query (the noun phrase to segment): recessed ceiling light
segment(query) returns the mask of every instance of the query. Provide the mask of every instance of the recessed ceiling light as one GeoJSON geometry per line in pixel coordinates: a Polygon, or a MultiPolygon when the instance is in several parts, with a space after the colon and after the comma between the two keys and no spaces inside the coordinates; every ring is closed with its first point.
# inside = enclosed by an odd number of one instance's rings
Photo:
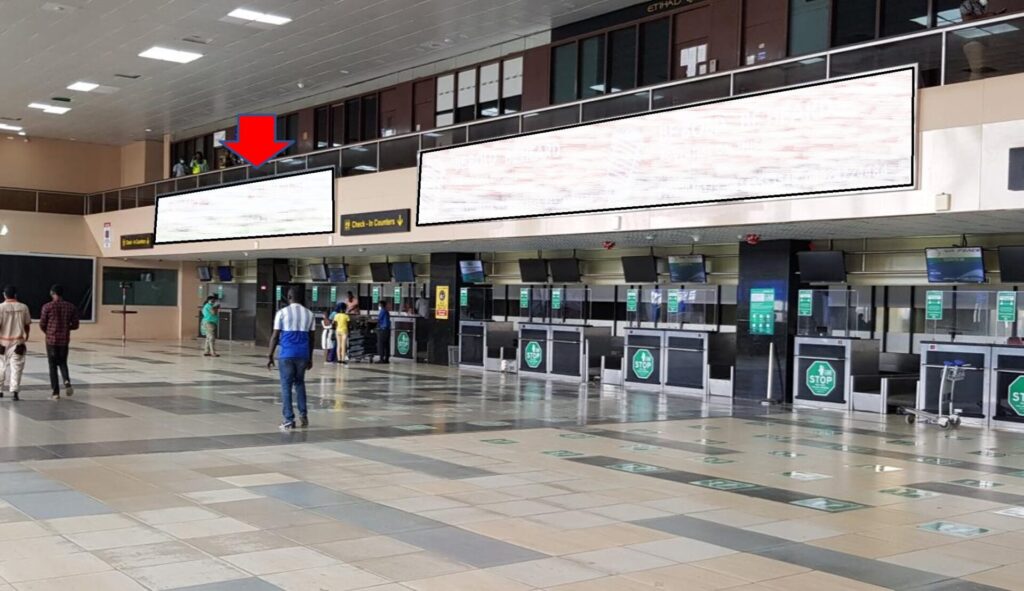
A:
{"type": "Polygon", "coordinates": [[[18,134],[20,136],[25,136],[28,134],[24,131],[19,131],[18,134]]]}
{"type": "Polygon", "coordinates": [[[9,131],[21,131],[23,128],[19,126],[10,125],[8,124],[0,123],[0,130],[9,131]]]}
{"type": "Polygon", "coordinates": [[[78,81],[68,86],[67,85],[67,89],[75,91],[84,92],[90,92],[94,90],[100,86],[94,83],[81,81],[78,81]]]}
{"type": "Polygon", "coordinates": [[[150,128],[145,128],[144,132],[152,132],[152,129],[150,128]]]}
{"type": "Polygon", "coordinates": [[[230,12],[227,16],[249,21],[273,25],[283,25],[291,22],[291,18],[239,8],[230,12]]]}
{"type": "Polygon", "coordinates": [[[71,110],[69,107],[63,107],[51,105],[44,103],[39,103],[35,102],[29,104],[27,107],[44,111],[45,113],[62,115],[71,110]]]}
{"type": "Polygon", "coordinates": [[[192,62],[204,56],[203,54],[178,50],[156,46],[137,54],[141,57],[183,64],[192,62]]]}

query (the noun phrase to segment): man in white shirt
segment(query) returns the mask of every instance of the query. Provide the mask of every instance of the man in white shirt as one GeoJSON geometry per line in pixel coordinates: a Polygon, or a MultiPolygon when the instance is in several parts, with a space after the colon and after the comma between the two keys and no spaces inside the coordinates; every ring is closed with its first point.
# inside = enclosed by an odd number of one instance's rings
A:
{"type": "Polygon", "coordinates": [[[0,306],[0,397],[3,397],[3,392],[8,376],[10,380],[10,390],[13,401],[18,401],[20,388],[27,350],[26,344],[30,335],[31,321],[29,308],[17,300],[17,289],[13,286],[8,286],[3,289],[4,301],[0,306]]]}
{"type": "Polygon", "coordinates": [[[300,303],[301,294],[298,288],[293,287],[288,289],[287,298],[289,305],[276,313],[268,358],[268,368],[272,368],[275,363],[274,353],[280,343],[280,353],[278,358],[281,389],[283,421],[279,428],[284,431],[289,431],[297,427],[292,402],[293,389],[299,412],[299,426],[308,427],[305,378],[305,371],[312,369],[315,334],[314,325],[314,314],[300,303]]]}

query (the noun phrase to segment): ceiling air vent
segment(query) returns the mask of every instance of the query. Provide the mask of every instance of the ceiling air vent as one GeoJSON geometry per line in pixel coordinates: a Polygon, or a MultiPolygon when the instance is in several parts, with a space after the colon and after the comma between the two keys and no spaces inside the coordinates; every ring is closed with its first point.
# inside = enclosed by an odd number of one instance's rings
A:
{"type": "Polygon", "coordinates": [[[207,45],[212,42],[212,38],[204,38],[200,36],[196,35],[190,35],[180,39],[185,42],[202,45],[207,45]]]}
{"type": "Polygon", "coordinates": [[[0,121],[12,121],[16,122],[22,120],[22,118],[18,117],[17,117],[0,116],[0,121]]]}
{"type": "Polygon", "coordinates": [[[135,74],[131,74],[115,73],[114,76],[116,77],[134,80],[138,79],[142,76],[141,75],[135,74]]]}
{"type": "Polygon", "coordinates": [[[68,103],[72,102],[71,98],[67,97],[55,96],[56,97],[51,97],[51,100],[60,102],[64,102],[68,103]]]}

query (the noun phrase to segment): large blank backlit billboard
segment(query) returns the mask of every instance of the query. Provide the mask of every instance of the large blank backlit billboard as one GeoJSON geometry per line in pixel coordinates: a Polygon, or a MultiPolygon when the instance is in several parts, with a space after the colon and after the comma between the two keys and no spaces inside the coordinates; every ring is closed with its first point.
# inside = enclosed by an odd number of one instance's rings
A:
{"type": "Polygon", "coordinates": [[[916,75],[913,67],[708,103],[508,138],[422,152],[419,173],[418,225],[430,225],[534,217],[738,200],[913,188],[914,178],[916,75]]]}
{"type": "Polygon", "coordinates": [[[333,169],[325,169],[186,192],[158,197],[156,204],[155,243],[160,244],[331,233],[335,230],[335,180],[333,169]]]}

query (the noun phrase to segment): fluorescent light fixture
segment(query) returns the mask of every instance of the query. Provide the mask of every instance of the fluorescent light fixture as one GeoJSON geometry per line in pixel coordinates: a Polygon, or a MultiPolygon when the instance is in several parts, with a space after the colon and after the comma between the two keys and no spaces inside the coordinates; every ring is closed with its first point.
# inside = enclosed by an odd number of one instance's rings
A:
{"type": "Polygon", "coordinates": [[[273,25],[283,25],[291,22],[291,18],[239,8],[229,13],[227,16],[249,21],[273,25]]]}
{"type": "Polygon", "coordinates": [[[0,123],[0,130],[7,131],[22,131],[23,127],[0,123]]]}
{"type": "Polygon", "coordinates": [[[7,225],[6,224],[2,224],[1,226],[0,224],[0,236],[7,236],[9,233],[9,229],[7,225]]]}
{"type": "Polygon", "coordinates": [[[61,115],[66,113],[71,110],[70,108],[50,105],[45,103],[39,103],[35,102],[29,104],[28,107],[31,108],[41,110],[49,114],[56,114],[61,115]]]}
{"type": "Polygon", "coordinates": [[[24,131],[19,131],[18,134],[20,136],[25,136],[28,134],[24,131]]]}
{"type": "Polygon", "coordinates": [[[68,86],[67,85],[67,89],[75,91],[86,92],[90,92],[94,90],[100,86],[94,83],[86,82],[82,81],[78,81],[68,86]]]}
{"type": "Polygon", "coordinates": [[[355,170],[370,172],[376,172],[377,168],[371,165],[358,165],[352,168],[355,170]]]}
{"type": "Polygon", "coordinates": [[[992,34],[1002,34],[1019,31],[1019,29],[1015,26],[1009,23],[999,23],[984,27],[984,30],[992,34]]]}
{"type": "Polygon", "coordinates": [[[138,54],[141,57],[183,64],[192,62],[204,56],[203,54],[166,48],[164,47],[155,46],[138,54]]]}

